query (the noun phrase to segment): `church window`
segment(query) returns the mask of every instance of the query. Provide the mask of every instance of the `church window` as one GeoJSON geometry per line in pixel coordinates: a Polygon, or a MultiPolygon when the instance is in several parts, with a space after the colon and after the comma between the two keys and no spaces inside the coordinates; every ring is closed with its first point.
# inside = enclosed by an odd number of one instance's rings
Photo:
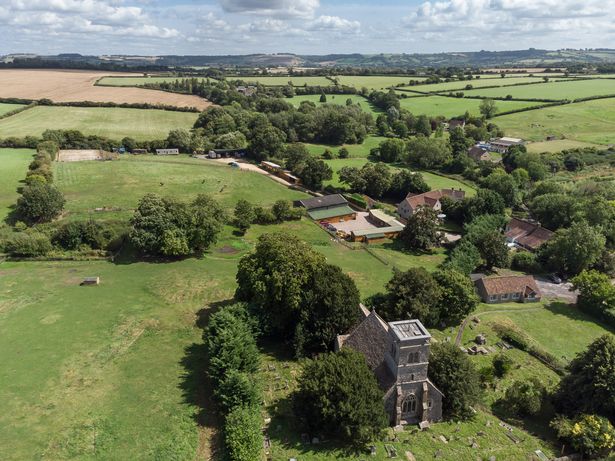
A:
{"type": "Polygon", "coordinates": [[[402,403],[402,413],[416,413],[417,405],[417,400],[415,395],[413,394],[408,394],[404,399],[402,403]]]}

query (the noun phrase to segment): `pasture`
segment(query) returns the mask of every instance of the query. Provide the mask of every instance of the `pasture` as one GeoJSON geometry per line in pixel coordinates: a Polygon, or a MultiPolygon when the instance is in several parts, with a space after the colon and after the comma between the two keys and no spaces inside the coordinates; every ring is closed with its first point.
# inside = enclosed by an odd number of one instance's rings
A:
{"type": "Polygon", "coordinates": [[[510,136],[520,137],[527,140],[536,141],[544,141],[548,135],[580,142],[607,145],[615,142],[615,133],[613,129],[615,121],[615,99],[600,99],[590,101],[540,109],[521,113],[506,115],[494,118],[494,122],[510,136]]]}
{"type": "Polygon", "coordinates": [[[21,108],[25,107],[24,105],[16,104],[12,104],[0,103],[0,116],[21,108]]]}
{"type": "Polygon", "coordinates": [[[296,87],[305,85],[312,86],[329,86],[333,85],[333,82],[322,76],[242,76],[234,78],[229,76],[229,80],[241,80],[250,83],[259,83],[265,86],[285,86],[289,84],[289,82],[296,87]]]}
{"type": "Polygon", "coordinates": [[[341,75],[335,77],[339,82],[340,84],[348,86],[353,86],[359,90],[364,87],[370,90],[379,90],[383,91],[392,86],[396,86],[402,84],[408,84],[411,80],[418,81],[426,80],[426,77],[410,76],[409,75],[403,76],[391,76],[387,75],[383,76],[372,75],[368,76],[349,76],[341,75]]]}
{"type": "Polygon", "coordinates": [[[0,138],[11,136],[40,136],[46,129],[69,129],[78,130],[87,135],[97,135],[119,140],[127,136],[140,140],[150,140],[165,139],[170,130],[178,128],[191,129],[198,116],[198,113],[145,109],[105,108],[49,106],[38,106],[7,118],[0,120],[0,138]]]}
{"type": "Polygon", "coordinates": [[[179,94],[139,88],[130,88],[94,86],[95,82],[103,76],[132,76],[136,74],[127,74],[108,72],[62,70],[27,69],[0,69],[0,97],[15,97],[36,100],[46,98],[56,102],[72,102],[85,101],[127,103],[142,103],[159,104],[182,107],[195,107],[202,111],[211,105],[208,101],[196,96],[179,94]]]}
{"type": "Polygon", "coordinates": [[[367,136],[363,143],[359,144],[346,144],[342,146],[337,146],[322,144],[318,144],[306,143],[305,145],[311,154],[320,157],[326,149],[330,149],[337,157],[340,147],[346,147],[349,152],[349,158],[367,158],[372,148],[378,147],[381,142],[387,139],[386,137],[376,136],[367,136]]]}
{"type": "Polygon", "coordinates": [[[33,158],[34,151],[26,149],[0,149],[0,221],[4,220],[10,211],[9,207],[15,204],[18,197],[17,188],[21,185],[20,181],[24,179],[28,170],[28,166],[33,158]]]}
{"type": "Polygon", "coordinates": [[[526,147],[529,152],[537,153],[550,152],[560,152],[564,150],[589,147],[604,147],[596,144],[582,142],[569,139],[562,139],[560,140],[538,142],[531,142],[526,144],[526,147]]]}
{"type": "Polygon", "coordinates": [[[210,193],[220,200],[226,208],[231,209],[239,199],[245,199],[264,206],[273,204],[278,199],[293,200],[303,198],[305,194],[288,189],[262,174],[230,168],[226,165],[211,161],[190,158],[186,156],[175,157],[153,156],[138,156],[122,155],[119,161],[99,162],[100,161],[60,163],[54,163],[55,183],[65,195],[67,200],[66,208],[72,217],[83,218],[91,215],[95,208],[107,207],[110,211],[97,214],[97,219],[116,218],[128,219],[140,198],[147,193],[156,193],[166,196],[172,196],[182,200],[188,200],[200,193],[210,193]]]}
{"type": "MultiPolygon", "coordinates": [[[[480,115],[479,106],[482,101],[478,99],[455,98],[451,97],[433,95],[425,97],[412,97],[400,99],[400,107],[406,109],[416,115],[439,116],[441,115],[449,118],[463,115],[467,110],[472,115],[480,115]]],[[[497,108],[501,112],[534,106],[540,103],[520,101],[495,101],[497,108]]]]}
{"type": "Polygon", "coordinates": [[[615,94],[615,80],[607,79],[591,79],[587,80],[571,80],[520,86],[483,89],[477,89],[463,92],[467,96],[502,97],[510,95],[515,99],[539,99],[558,100],[584,98],[594,96],[611,95],[615,94]]]}
{"type": "MultiPolygon", "coordinates": [[[[346,100],[350,99],[352,103],[360,106],[365,111],[375,116],[381,111],[378,109],[373,107],[366,98],[358,95],[332,94],[326,94],[327,104],[346,105],[346,100]]],[[[323,104],[320,100],[321,95],[300,95],[290,98],[286,98],[285,100],[298,108],[302,102],[307,101],[311,102],[317,105],[323,104]]]]}
{"type": "Polygon", "coordinates": [[[444,92],[456,90],[465,91],[466,86],[470,85],[474,88],[478,88],[492,86],[507,86],[525,83],[532,83],[544,81],[541,77],[521,77],[489,78],[482,78],[482,75],[480,79],[476,79],[460,81],[455,81],[442,83],[419,85],[410,87],[410,89],[423,92],[444,92]]]}

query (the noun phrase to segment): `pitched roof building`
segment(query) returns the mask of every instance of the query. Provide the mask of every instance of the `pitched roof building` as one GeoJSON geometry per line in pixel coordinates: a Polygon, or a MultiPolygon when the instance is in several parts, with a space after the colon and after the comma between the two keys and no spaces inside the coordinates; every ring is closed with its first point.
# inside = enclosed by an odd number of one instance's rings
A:
{"type": "Polygon", "coordinates": [[[505,235],[508,242],[515,244],[530,251],[534,251],[553,237],[554,233],[551,231],[542,227],[538,224],[533,223],[512,217],[505,229],[505,235]]]}
{"type": "Polygon", "coordinates": [[[485,149],[475,145],[469,148],[467,152],[468,156],[469,157],[476,161],[491,161],[492,159],[488,151],[485,149]]]}
{"type": "Polygon", "coordinates": [[[347,200],[340,194],[332,194],[298,201],[300,204],[306,208],[310,217],[315,220],[327,220],[331,222],[338,222],[356,219],[356,211],[350,208],[347,200]]]}
{"type": "Polygon", "coordinates": [[[380,386],[385,393],[384,404],[392,425],[400,425],[439,421],[442,417],[442,399],[443,395],[429,379],[427,375],[429,354],[430,334],[418,320],[407,320],[387,323],[374,311],[370,311],[361,305],[362,321],[347,335],[338,336],[336,342],[336,350],[349,347],[363,354],[369,366],[374,373],[380,386]]]}
{"type": "Polygon", "coordinates": [[[398,213],[402,218],[406,219],[416,212],[417,209],[422,206],[426,206],[431,208],[436,211],[441,211],[441,203],[440,201],[444,196],[454,200],[461,200],[465,198],[465,191],[458,189],[441,189],[419,194],[408,194],[406,198],[398,205],[398,213]]]}
{"type": "Polygon", "coordinates": [[[475,281],[475,285],[481,299],[486,303],[519,302],[536,302],[541,300],[541,293],[533,276],[500,276],[498,277],[484,277],[475,281]]]}
{"type": "Polygon", "coordinates": [[[493,151],[498,152],[502,154],[508,152],[509,148],[518,145],[523,145],[524,141],[520,138],[502,137],[489,142],[490,149],[493,151]]]}

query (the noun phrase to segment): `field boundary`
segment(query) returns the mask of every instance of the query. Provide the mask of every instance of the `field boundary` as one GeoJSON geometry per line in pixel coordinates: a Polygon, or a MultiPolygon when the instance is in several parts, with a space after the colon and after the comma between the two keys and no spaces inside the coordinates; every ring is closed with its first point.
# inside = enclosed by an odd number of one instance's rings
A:
{"type": "Polygon", "coordinates": [[[13,116],[30,109],[37,106],[39,104],[35,103],[31,103],[23,107],[18,108],[14,110],[1,115],[0,116],[0,120],[13,116]]]}

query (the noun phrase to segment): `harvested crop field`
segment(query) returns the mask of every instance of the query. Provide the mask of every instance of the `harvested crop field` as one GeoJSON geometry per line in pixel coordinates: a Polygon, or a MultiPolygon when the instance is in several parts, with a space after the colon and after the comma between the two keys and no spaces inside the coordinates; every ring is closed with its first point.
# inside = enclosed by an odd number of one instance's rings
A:
{"type": "Polygon", "coordinates": [[[170,93],[161,91],[140,88],[93,86],[99,78],[106,76],[132,76],[136,74],[127,74],[107,72],[47,70],[2,69],[0,73],[0,97],[7,98],[11,97],[29,99],[39,99],[46,98],[56,102],[73,102],[84,101],[126,103],[138,103],[161,104],[182,107],[194,107],[203,110],[212,104],[208,101],[196,96],[170,93]]]}

